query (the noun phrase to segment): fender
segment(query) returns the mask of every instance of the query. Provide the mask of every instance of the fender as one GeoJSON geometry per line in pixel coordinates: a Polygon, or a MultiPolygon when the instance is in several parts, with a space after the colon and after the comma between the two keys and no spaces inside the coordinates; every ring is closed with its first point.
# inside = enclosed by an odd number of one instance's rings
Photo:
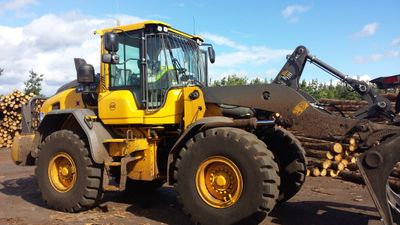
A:
{"type": "Polygon", "coordinates": [[[106,148],[103,143],[103,140],[112,138],[111,134],[108,132],[100,121],[96,119],[92,119],[97,117],[96,113],[90,109],[72,109],[70,110],[55,110],[48,113],[43,119],[39,126],[38,130],[41,135],[42,141],[49,135],[55,131],[61,129],[65,121],[72,116],[75,120],[84,133],[87,139],[89,146],[89,150],[91,155],[93,159],[96,163],[101,164],[108,161],[111,161],[111,159],[106,148]]]}

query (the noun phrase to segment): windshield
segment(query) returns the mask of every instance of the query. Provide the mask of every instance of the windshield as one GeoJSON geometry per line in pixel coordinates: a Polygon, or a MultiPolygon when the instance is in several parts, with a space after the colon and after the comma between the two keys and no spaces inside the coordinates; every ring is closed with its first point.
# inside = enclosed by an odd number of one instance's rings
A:
{"type": "Polygon", "coordinates": [[[197,43],[193,40],[171,33],[162,33],[158,34],[147,35],[147,52],[148,74],[149,81],[160,78],[160,72],[166,71],[169,76],[170,86],[184,83],[185,82],[194,80],[203,83],[204,81],[204,69],[203,60],[200,55],[200,51],[197,43]]]}
{"type": "Polygon", "coordinates": [[[160,33],[156,34],[150,34],[146,36],[146,51],[148,91],[149,108],[156,108],[162,105],[167,90],[171,87],[192,84],[204,84],[207,82],[205,77],[204,64],[205,63],[198,45],[195,41],[173,33],[160,33]]]}

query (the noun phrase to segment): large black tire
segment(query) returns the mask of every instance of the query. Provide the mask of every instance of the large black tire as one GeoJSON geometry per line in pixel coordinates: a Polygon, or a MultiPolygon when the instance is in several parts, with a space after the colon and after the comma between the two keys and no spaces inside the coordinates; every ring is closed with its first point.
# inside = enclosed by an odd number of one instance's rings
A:
{"type": "Polygon", "coordinates": [[[259,135],[260,137],[274,153],[277,159],[280,169],[281,178],[280,193],[278,199],[278,203],[285,202],[294,196],[301,188],[305,181],[306,177],[307,164],[304,150],[297,138],[292,134],[288,131],[282,128],[278,127],[269,128],[260,132],[259,135]]]}
{"type": "Polygon", "coordinates": [[[42,198],[50,207],[60,211],[69,212],[77,212],[89,209],[97,205],[102,197],[102,167],[93,161],[85,144],[77,134],[67,130],[61,130],[53,133],[47,137],[41,145],[36,164],[37,166],[35,172],[39,188],[42,194],[42,198]],[[61,163],[65,163],[68,157],[74,164],[76,169],[76,173],[70,173],[75,175],[75,182],[71,182],[70,188],[63,190],[57,189],[55,182],[59,182],[55,178],[51,178],[50,172],[51,165],[57,165],[57,163],[51,164],[59,160],[65,160],[61,163]]]}
{"type": "Polygon", "coordinates": [[[279,188],[280,181],[278,167],[273,155],[264,143],[252,134],[240,129],[227,127],[220,127],[207,130],[196,135],[188,141],[176,157],[174,172],[175,187],[178,193],[178,199],[185,213],[192,217],[193,221],[198,224],[219,224],[219,225],[240,223],[249,224],[259,224],[274,207],[279,194],[279,188]],[[241,174],[243,187],[241,194],[237,201],[226,207],[218,208],[213,206],[206,202],[198,190],[197,181],[198,170],[205,161],[215,157],[222,157],[227,159],[236,165],[241,174]]]}

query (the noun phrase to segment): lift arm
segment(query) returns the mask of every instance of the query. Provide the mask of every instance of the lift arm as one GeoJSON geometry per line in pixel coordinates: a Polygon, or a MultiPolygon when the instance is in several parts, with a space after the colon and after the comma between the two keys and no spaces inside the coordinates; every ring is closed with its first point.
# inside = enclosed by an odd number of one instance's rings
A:
{"type": "Polygon", "coordinates": [[[273,82],[277,84],[285,85],[299,91],[299,82],[307,61],[313,64],[343,82],[349,86],[360,95],[362,99],[368,102],[368,106],[357,111],[354,116],[359,119],[378,117],[383,117],[392,122],[398,122],[399,119],[391,109],[390,101],[386,98],[376,93],[365,81],[361,81],[351,78],[314,56],[309,54],[309,52],[307,48],[303,46],[298,46],[288,58],[286,63],[278,74],[273,82]]]}

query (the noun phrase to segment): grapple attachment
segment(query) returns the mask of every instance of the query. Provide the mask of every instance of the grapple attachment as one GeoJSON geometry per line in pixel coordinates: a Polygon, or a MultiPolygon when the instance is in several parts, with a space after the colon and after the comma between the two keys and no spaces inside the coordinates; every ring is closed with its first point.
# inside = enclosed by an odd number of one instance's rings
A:
{"type": "Polygon", "coordinates": [[[365,152],[359,159],[357,164],[375,204],[382,218],[383,223],[386,225],[400,224],[399,218],[400,206],[400,196],[389,186],[389,176],[394,167],[400,160],[400,153],[399,149],[400,143],[400,135],[398,134],[386,139],[379,144],[365,152]]]}

